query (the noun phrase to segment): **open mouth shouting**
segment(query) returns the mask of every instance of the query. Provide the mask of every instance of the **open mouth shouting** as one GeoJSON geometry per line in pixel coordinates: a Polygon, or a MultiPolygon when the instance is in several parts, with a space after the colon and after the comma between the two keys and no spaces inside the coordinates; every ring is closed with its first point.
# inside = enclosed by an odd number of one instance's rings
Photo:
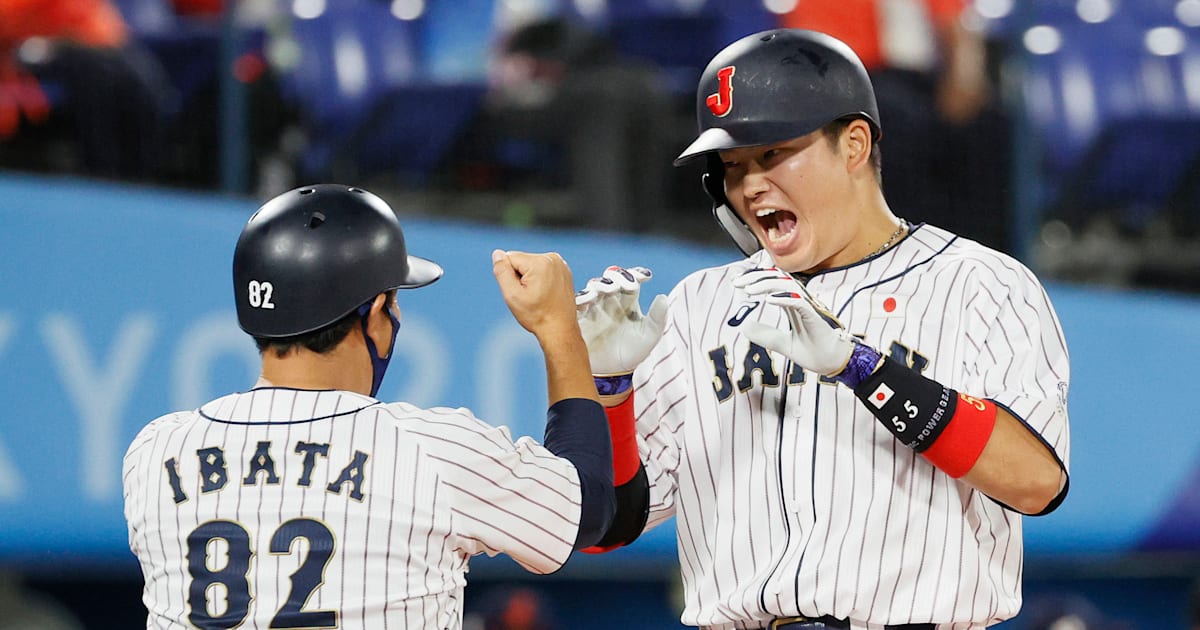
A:
{"type": "Polygon", "coordinates": [[[763,208],[756,211],[755,216],[761,228],[766,240],[765,244],[773,249],[786,244],[795,236],[797,223],[796,216],[792,211],[774,208],[763,208]]]}

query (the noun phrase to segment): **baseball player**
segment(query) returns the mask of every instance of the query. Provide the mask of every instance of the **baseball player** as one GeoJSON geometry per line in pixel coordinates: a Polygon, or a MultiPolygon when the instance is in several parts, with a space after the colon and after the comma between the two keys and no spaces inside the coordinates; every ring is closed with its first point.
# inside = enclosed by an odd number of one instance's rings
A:
{"type": "Polygon", "coordinates": [[[692,273],[643,316],[636,297],[649,272],[611,268],[578,295],[580,326],[592,352],[623,358],[603,375],[626,398],[609,397],[609,415],[632,415],[649,484],[649,528],[675,514],[685,603],[682,622],[705,628],[954,629],[981,628],[1014,616],[1021,605],[1022,515],[1048,514],[1066,495],[1069,445],[1066,399],[1070,371],[1064,338],[1052,306],[1035,276],[1014,259],[929,224],[911,225],[894,215],[880,191],[880,125],[872,85],[851,49],[828,35],[804,30],[771,30],[740,39],[717,54],[702,75],[698,91],[699,136],[676,160],[706,159],[705,186],[715,201],[714,214],[747,256],[744,260],[692,273]]]}
{"type": "Polygon", "coordinates": [[[462,625],[464,576],[471,555],[505,553],[533,573],[553,573],[577,550],[603,542],[614,512],[610,438],[575,317],[570,271],[558,254],[493,253],[494,272],[504,298],[516,319],[539,340],[545,356],[549,395],[545,446],[484,423],[465,408],[422,409],[403,402],[387,404],[375,399],[401,322],[395,290],[417,288],[438,280],[443,270],[431,261],[409,255],[395,214],[385,202],[364,189],[319,184],[287,192],[264,204],[245,226],[234,252],[233,275],[239,325],[259,344],[263,374],[254,388],[151,421],[134,439],[124,459],[123,484],[130,545],[143,567],[147,628],[331,628],[338,627],[457,628],[462,625]]]}

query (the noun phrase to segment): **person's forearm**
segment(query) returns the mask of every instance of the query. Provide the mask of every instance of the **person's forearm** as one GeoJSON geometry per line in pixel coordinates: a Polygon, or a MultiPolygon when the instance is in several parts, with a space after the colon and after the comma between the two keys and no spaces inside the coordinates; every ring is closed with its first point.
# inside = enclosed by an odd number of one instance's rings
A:
{"type": "Polygon", "coordinates": [[[1060,493],[1066,481],[1066,474],[1048,448],[1028,429],[1004,409],[999,409],[994,430],[976,464],[962,479],[990,497],[1025,514],[1038,514],[1043,512],[1060,493]]]}
{"type": "Polygon", "coordinates": [[[548,409],[544,443],[549,451],[568,460],[575,466],[579,479],[581,493],[579,527],[574,547],[580,549],[590,547],[605,538],[613,522],[616,506],[611,460],[612,454],[604,411],[597,402],[572,398],[568,398],[551,405],[548,409]]]}
{"type": "Polygon", "coordinates": [[[982,37],[975,31],[965,28],[960,20],[954,20],[942,26],[939,30],[940,42],[945,52],[944,72],[955,82],[961,84],[982,84],[986,82],[986,48],[982,37]]]}
{"type": "Polygon", "coordinates": [[[942,118],[955,125],[966,124],[977,117],[989,98],[989,87],[986,65],[986,51],[981,36],[962,27],[959,20],[955,20],[942,27],[942,42],[945,54],[943,67],[938,86],[937,105],[942,118]]]}
{"type": "Polygon", "coordinates": [[[579,332],[578,325],[573,320],[558,331],[548,332],[538,336],[546,364],[549,403],[551,405],[568,398],[582,398],[599,402],[598,396],[588,358],[588,350],[579,332]]]}
{"type": "Polygon", "coordinates": [[[603,539],[612,523],[615,509],[612,461],[612,449],[607,420],[592,376],[587,347],[582,337],[576,320],[572,317],[559,325],[539,328],[536,334],[545,359],[549,406],[544,444],[551,452],[572,462],[579,476],[581,496],[581,509],[578,533],[574,547],[580,549],[592,546],[603,539]]]}
{"type": "Polygon", "coordinates": [[[992,401],[948,388],[893,359],[883,359],[874,348],[857,342],[847,367],[834,378],[850,387],[873,415],[904,444],[921,454],[931,463],[954,478],[959,478],[995,500],[1025,514],[1041,514],[1049,511],[1059,503],[1066,481],[1065,472],[1050,447],[1006,409],[992,401]]]}

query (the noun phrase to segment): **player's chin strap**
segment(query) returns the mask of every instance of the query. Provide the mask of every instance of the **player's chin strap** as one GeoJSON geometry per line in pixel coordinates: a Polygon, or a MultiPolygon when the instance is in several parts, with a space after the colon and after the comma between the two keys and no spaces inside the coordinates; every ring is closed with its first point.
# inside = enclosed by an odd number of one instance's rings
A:
{"type": "Polygon", "coordinates": [[[707,166],[707,172],[702,175],[702,184],[706,192],[714,203],[712,212],[717,221],[745,256],[750,256],[761,249],[761,245],[751,229],[737,215],[729,205],[724,189],[724,168],[717,153],[713,152],[706,154],[707,166]]]}
{"type": "Polygon", "coordinates": [[[364,337],[372,364],[372,384],[369,396],[375,397],[380,387],[391,358],[394,354],[395,343],[400,325],[400,321],[395,315],[390,307],[385,306],[385,310],[392,324],[391,341],[389,353],[384,357],[380,357],[377,348],[367,330],[369,312],[374,299],[357,308],[364,337]]]}

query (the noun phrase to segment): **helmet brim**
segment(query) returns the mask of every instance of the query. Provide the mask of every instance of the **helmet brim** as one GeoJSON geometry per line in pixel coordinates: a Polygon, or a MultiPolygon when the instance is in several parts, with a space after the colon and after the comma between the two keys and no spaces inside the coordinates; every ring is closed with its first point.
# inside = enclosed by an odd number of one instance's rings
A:
{"type": "Polygon", "coordinates": [[[824,123],[819,120],[800,119],[795,121],[779,122],[740,121],[720,127],[712,127],[702,132],[673,162],[674,166],[679,166],[707,153],[731,149],[765,145],[785,141],[806,135],[818,129],[824,123]]]}
{"type": "Polygon", "coordinates": [[[725,129],[713,127],[703,131],[673,162],[673,166],[681,166],[707,153],[727,149],[744,146],[725,129]]]}
{"type": "MultiPolygon", "coordinates": [[[[783,122],[765,122],[743,121],[720,127],[712,127],[701,133],[673,162],[674,166],[680,166],[707,153],[731,149],[767,145],[786,141],[813,133],[829,122],[822,119],[801,118],[795,121],[783,122]]],[[[856,112],[846,117],[862,117],[871,127],[873,140],[877,142],[882,136],[881,130],[874,120],[864,113],[856,112]]]]}
{"type": "Polygon", "coordinates": [[[408,272],[402,284],[398,284],[397,289],[409,289],[422,287],[430,284],[440,279],[444,272],[443,268],[433,261],[415,256],[409,255],[407,259],[408,265],[408,272]]]}

